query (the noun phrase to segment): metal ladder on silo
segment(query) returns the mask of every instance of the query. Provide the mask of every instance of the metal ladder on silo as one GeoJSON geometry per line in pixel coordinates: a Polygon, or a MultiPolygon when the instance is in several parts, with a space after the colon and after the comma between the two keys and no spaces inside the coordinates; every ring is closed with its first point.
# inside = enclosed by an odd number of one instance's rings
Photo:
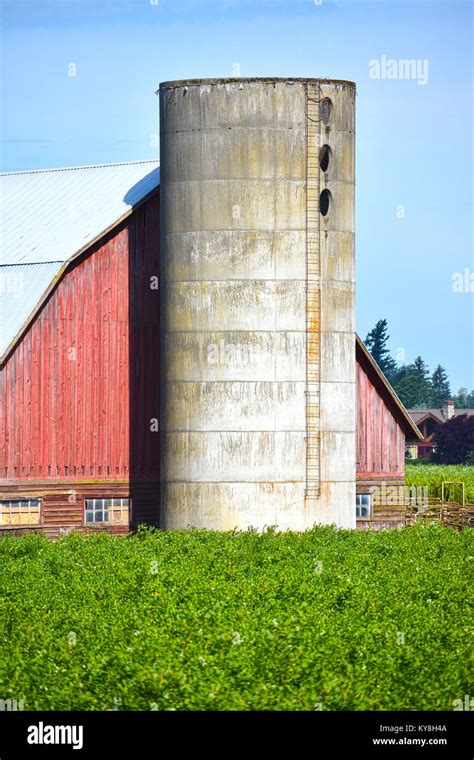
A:
{"type": "Polygon", "coordinates": [[[319,208],[320,186],[320,171],[319,158],[321,127],[320,107],[321,101],[321,89],[319,83],[308,83],[306,87],[306,242],[307,249],[306,266],[306,442],[306,469],[305,502],[307,506],[315,506],[320,494],[320,312],[320,214],[319,208]]]}

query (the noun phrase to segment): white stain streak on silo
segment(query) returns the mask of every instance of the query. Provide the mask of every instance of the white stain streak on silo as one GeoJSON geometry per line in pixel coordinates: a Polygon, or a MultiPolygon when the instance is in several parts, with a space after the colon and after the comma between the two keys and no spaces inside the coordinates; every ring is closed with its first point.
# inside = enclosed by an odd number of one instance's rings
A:
{"type": "Polygon", "coordinates": [[[163,528],[179,528],[191,525],[221,529],[270,526],[300,530],[322,521],[355,528],[355,353],[354,326],[354,84],[324,80],[232,79],[164,83],[160,88],[161,136],[161,272],[162,302],[161,511],[163,528]],[[328,166],[311,176],[315,139],[330,147],[328,166]],[[309,255],[318,248],[317,309],[309,312],[312,291],[309,255]],[[315,217],[313,200],[327,187],[332,195],[327,215],[320,214],[318,196],[315,217]],[[331,99],[332,109],[321,122],[323,98],[331,99]],[[317,115],[318,129],[307,126],[311,108],[317,115]],[[317,451],[317,468],[308,467],[308,459],[317,451]],[[308,98],[316,93],[318,102],[308,110],[308,98]],[[309,392],[315,402],[309,411],[309,392]]]}

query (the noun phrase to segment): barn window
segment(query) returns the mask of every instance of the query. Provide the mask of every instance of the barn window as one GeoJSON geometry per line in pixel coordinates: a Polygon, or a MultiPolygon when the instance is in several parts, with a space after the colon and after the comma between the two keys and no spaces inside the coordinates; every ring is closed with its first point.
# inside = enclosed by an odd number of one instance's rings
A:
{"type": "Polygon", "coordinates": [[[371,494],[365,493],[356,494],[356,518],[370,518],[371,514],[371,494]]]}
{"type": "Polygon", "coordinates": [[[85,523],[129,524],[129,498],[93,498],[85,500],[85,523]]]}
{"type": "Polygon", "coordinates": [[[40,500],[36,499],[28,499],[26,500],[10,500],[0,501],[0,525],[37,525],[40,521],[40,500]]]}

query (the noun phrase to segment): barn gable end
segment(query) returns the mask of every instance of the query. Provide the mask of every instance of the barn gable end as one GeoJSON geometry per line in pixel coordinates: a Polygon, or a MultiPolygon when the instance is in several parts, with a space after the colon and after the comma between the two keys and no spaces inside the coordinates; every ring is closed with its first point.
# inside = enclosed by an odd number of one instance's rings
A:
{"type": "Polygon", "coordinates": [[[0,499],[3,504],[0,532],[14,530],[23,522],[37,523],[50,536],[85,525],[85,502],[99,518],[102,503],[93,499],[116,499],[106,504],[108,522],[89,523],[87,527],[127,533],[130,523],[158,523],[159,444],[157,426],[152,421],[158,417],[159,352],[153,346],[159,333],[159,190],[155,189],[126,218],[63,267],[61,278],[54,280],[41,298],[35,313],[11,347],[0,371],[1,412],[0,499]]]}

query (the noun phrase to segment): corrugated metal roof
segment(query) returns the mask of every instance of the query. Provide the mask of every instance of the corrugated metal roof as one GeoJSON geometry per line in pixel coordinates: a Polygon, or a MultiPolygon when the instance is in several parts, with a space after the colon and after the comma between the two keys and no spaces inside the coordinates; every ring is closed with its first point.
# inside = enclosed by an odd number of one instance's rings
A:
{"type": "Polygon", "coordinates": [[[65,261],[121,218],[130,208],[141,200],[159,184],[159,161],[143,161],[141,162],[0,174],[1,207],[0,214],[0,265],[43,263],[54,261],[65,261]]]}
{"type": "Polygon", "coordinates": [[[0,174],[0,357],[4,353],[27,320],[64,264],[130,213],[131,209],[159,185],[160,177],[159,160],[6,173],[0,174]]]}
{"type": "Polygon", "coordinates": [[[48,288],[63,266],[61,262],[30,264],[7,266],[0,266],[0,356],[4,353],[11,342],[21,329],[27,318],[35,308],[39,298],[48,288]]]}

